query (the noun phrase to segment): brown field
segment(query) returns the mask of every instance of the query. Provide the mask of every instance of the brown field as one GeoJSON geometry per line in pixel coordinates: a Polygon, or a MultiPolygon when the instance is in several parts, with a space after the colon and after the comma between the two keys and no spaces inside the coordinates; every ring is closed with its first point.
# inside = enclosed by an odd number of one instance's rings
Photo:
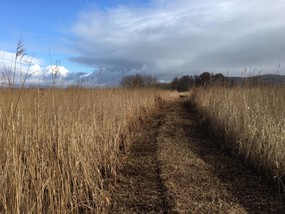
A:
{"type": "Polygon", "coordinates": [[[80,88],[58,89],[17,89],[13,88],[0,90],[0,168],[0,213],[225,213],[281,213],[285,212],[284,195],[277,194],[283,187],[285,168],[284,158],[285,120],[285,87],[259,87],[226,88],[220,87],[197,88],[180,96],[175,92],[152,89],[86,89],[80,88]],[[277,191],[246,164],[251,163],[259,172],[263,172],[277,183],[277,191]],[[235,156],[224,151],[221,147],[238,154],[244,158],[245,163],[235,156]],[[220,140],[220,144],[213,140],[213,136],[220,140]]]}
{"type": "Polygon", "coordinates": [[[190,105],[188,98],[163,105],[161,109],[157,111],[142,124],[142,128],[137,131],[130,149],[118,171],[119,176],[112,192],[111,209],[109,213],[179,213],[184,214],[193,213],[262,213],[285,213],[285,195],[279,194],[277,190],[263,179],[250,167],[239,158],[221,149],[217,141],[213,140],[213,136],[204,132],[200,125],[196,110],[190,105]]]}
{"type": "Polygon", "coordinates": [[[15,89],[11,88],[0,90],[0,148],[0,213],[104,213],[110,202],[110,197],[106,188],[108,178],[116,177],[117,168],[120,163],[120,151],[126,150],[134,132],[138,127],[139,122],[149,115],[157,105],[161,105],[164,100],[169,100],[176,96],[176,93],[151,89],[140,90],[130,89],[81,89],[77,88],[63,89],[15,89]]]}
{"type": "Polygon", "coordinates": [[[223,142],[222,146],[233,150],[245,158],[246,162],[250,163],[257,169],[267,175],[270,180],[274,180],[277,184],[279,191],[285,190],[285,123],[285,86],[247,86],[245,87],[236,87],[232,88],[214,87],[196,89],[193,95],[192,99],[201,115],[202,123],[207,123],[207,129],[218,138],[222,138],[223,142]]]}

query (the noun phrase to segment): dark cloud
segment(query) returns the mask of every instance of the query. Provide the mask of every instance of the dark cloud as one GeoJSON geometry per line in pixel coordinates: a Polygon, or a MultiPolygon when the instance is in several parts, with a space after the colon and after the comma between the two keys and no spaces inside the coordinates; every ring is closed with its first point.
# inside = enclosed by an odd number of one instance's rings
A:
{"type": "Polygon", "coordinates": [[[137,69],[141,68],[144,64],[143,65],[143,61],[136,61],[135,59],[129,60],[122,58],[117,57],[119,58],[112,57],[114,58],[102,57],[95,58],[95,59],[91,57],[87,57],[81,56],[82,57],[78,57],[70,58],[73,62],[82,63],[89,66],[93,67],[102,66],[109,69],[116,69],[124,71],[125,70],[137,69]]]}
{"type": "Polygon", "coordinates": [[[171,1],[167,0],[155,0],[143,6],[127,5],[127,4],[103,10],[97,9],[82,11],[73,27],[72,32],[75,36],[74,47],[79,55],[70,58],[71,61],[87,66],[96,68],[104,66],[106,79],[110,80],[118,78],[125,74],[139,72],[146,72],[155,74],[159,79],[168,80],[177,75],[194,74],[205,70],[212,71],[227,72],[230,68],[235,76],[241,73],[246,66],[261,68],[270,72],[275,64],[285,62],[285,45],[284,41],[285,31],[285,2],[281,0],[271,1],[267,0],[263,1],[253,0],[249,2],[244,0],[236,1],[224,0],[220,1],[200,0],[202,1],[182,0],[171,1]]]}
{"type": "Polygon", "coordinates": [[[220,47],[209,52],[206,51],[197,56],[196,61],[191,62],[197,66],[203,64],[210,65],[214,68],[222,69],[226,67],[227,68],[240,69],[249,66],[259,68],[267,68],[272,65],[284,61],[285,57],[285,44],[282,38],[285,38],[285,28],[278,28],[263,30],[257,32],[253,32],[247,35],[242,36],[220,47]]]}

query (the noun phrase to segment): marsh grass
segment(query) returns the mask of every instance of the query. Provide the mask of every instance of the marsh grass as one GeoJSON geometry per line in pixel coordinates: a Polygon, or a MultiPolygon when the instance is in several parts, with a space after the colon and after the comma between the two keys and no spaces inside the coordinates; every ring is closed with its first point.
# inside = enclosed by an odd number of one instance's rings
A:
{"type": "Polygon", "coordinates": [[[233,149],[245,158],[246,161],[252,164],[259,170],[265,173],[270,179],[276,181],[279,191],[285,190],[285,123],[285,86],[263,86],[259,86],[233,87],[234,88],[220,87],[212,87],[196,89],[193,93],[192,99],[196,106],[201,117],[200,123],[206,124],[207,130],[217,138],[222,139],[222,146],[233,149]]]}
{"type": "Polygon", "coordinates": [[[0,213],[103,213],[107,211],[110,201],[107,189],[108,179],[115,179],[117,168],[121,161],[120,156],[123,150],[127,149],[133,132],[138,127],[138,121],[146,117],[157,105],[157,100],[173,99],[174,93],[152,89],[143,90],[119,89],[84,89],[80,88],[58,89],[13,89],[5,88],[0,90],[0,168],[0,213]]]}
{"type": "Polygon", "coordinates": [[[14,60],[10,65],[4,65],[1,71],[1,79],[5,87],[0,88],[0,213],[107,213],[110,202],[108,187],[109,183],[116,181],[117,168],[121,163],[123,154],[128,149],[134,132],[139,128],[140,121],[144,120],[153,110],[168,101],[173,99],[177,94],[172,92],[149,88],[145,89],[89,89],[76,87],[64,88],[56,88],[56,83],[58,72],[59,60],[52,68],[53,87],[48,89],[31,89],[25,88],[26,81],[32,74],[30,70],[33,58],[27,56],[23,40],[20,36],[16,49],[14,60]]]}

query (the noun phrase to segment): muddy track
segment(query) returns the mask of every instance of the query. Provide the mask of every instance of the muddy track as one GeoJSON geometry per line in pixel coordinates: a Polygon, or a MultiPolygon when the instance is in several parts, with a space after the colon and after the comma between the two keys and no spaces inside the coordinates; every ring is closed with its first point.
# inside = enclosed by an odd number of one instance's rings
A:
{"type": "Polygon", "coordinates": [[[264,182],[249,168],[243,165],[240,160],[222,152],[217,144],[209,136],[205,136],[200,132],[193,110],[183,107],[183,100],[165,106],[146,121],[136,136],[132,146],[129,151],[119,172],[120,176],[115,185],[110,213],[285,213],[285,195],[279,195],[275,189],[264,182]]]}

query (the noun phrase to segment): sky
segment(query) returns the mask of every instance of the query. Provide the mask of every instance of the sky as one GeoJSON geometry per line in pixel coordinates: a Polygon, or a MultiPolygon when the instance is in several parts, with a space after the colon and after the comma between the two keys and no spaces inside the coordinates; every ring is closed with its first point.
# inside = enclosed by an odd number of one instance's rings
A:
{"type": "Polygon", "coordinates": [[[162,82],[170,81],[176,76],[200,74],[205,71],[232,76],[242,76],[272,73],[285,74],[285,0],[271,0],[174,0],[63,0],[0,0],[0,69],[13,68],[16,47],[20,37],[23,41],[27,56],[33,62],[29,68],[27,62],[21,62],[21,69],[30,73],[29,78],[29,83],[44,84],[51,82],[52,74],[56,66],[62,84],[84,83],[110,85],[118,84],[123,76],[141,73],[155,76],[162,82]]]}

